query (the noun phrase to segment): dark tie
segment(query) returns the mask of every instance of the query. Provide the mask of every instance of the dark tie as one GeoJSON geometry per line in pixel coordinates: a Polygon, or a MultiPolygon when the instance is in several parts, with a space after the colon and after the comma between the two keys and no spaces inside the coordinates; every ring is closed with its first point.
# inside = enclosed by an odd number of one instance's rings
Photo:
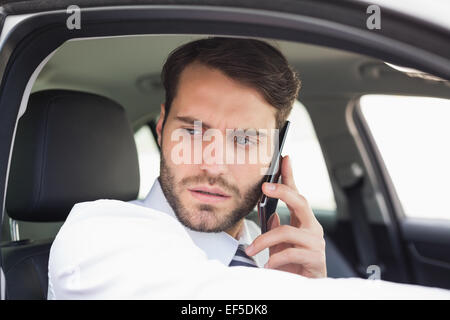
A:
{"type": "Polygon", "coordinates": [[[230,266],[240,266],[253,267],[257,267],[257,266],[254,260],[245,253],[245,249],[244,245],[240,244],[239,244],[236,252],[235,255],[229,265],[230,266]]]}

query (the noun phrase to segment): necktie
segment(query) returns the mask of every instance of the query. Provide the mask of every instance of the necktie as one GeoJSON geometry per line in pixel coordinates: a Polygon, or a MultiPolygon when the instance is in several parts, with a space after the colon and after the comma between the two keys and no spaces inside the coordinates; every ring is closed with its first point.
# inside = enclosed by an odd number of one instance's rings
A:
{"type": "Polygon", "coordinates": [[[230,266],[240,266],[253,267],[257,267],[257,266],[254,260],[245,253],[245,249],[244,245],[240,244],[239,244],[235,255],[229,265],[230,266]]]}

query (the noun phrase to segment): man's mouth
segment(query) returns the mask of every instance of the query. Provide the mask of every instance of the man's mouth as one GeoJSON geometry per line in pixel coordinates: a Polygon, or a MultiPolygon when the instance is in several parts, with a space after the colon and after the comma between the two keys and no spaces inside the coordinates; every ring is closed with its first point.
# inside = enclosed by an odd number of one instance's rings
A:
{"type": "Polygon", "coordinates": [[[219,202],[224,201],[232,197],[230,196],[221,190],[217,188],[199,187],[193,187],[195,188],[188,189],[193,197],[203,202],[208,203],[219,202]]]}

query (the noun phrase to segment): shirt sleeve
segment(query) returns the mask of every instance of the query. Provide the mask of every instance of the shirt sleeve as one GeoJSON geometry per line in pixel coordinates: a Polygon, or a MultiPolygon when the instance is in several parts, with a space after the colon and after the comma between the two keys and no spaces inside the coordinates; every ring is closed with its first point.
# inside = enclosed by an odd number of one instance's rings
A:
{"type": "Polygon", "coordinates": [[[197,247],[176,219],[164,213],[148,208],[115,200],[99,200],[75,205],[52,245],[49,262],[49,274],[51,290],[49,297],[57,299],[266,299],[352,299],[377,298],[388,299],[393,298],[450,299],[449,291],[439,289],[391,283],[380,280],[342,279],[310,279],[290,273],[262,268],[228,267],[215,260],[209,260],[203,251],[197,247]]]}

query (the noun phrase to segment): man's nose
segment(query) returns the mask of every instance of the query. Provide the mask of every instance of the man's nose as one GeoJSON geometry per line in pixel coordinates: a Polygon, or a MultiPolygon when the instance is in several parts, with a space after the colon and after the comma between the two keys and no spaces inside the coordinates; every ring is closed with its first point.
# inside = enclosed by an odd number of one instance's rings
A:
{"type": "Polygon", "coordinates": [[[210,141],[203,142],[200,169],[207,171],[208,174],[213,175],[220,175],[225,173],[227,169],[224,156],[225,154],[224,145],[215,144],[214,141],[210,142],[210,141]]]}

